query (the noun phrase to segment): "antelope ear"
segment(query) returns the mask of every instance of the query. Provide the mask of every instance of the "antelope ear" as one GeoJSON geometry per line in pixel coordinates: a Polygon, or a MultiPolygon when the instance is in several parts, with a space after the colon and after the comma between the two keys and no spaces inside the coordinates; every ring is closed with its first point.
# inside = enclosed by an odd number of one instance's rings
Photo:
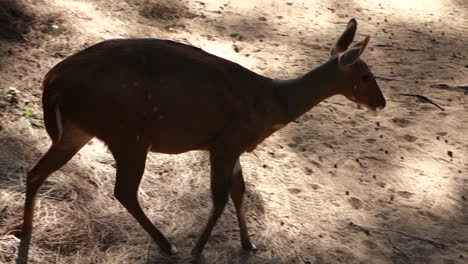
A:
{"type": "Polygon", "coordinates": [[[344,68],[353,64],[360,58],[361,50],[361,48],[352,48],[341,54],[338,59],[338,63],[341,68],[344,68]]]}
{"type": "Polygon", "coordinates": [[[332,47],[331,51],[331,55],[333,56],[346,50],[348,47],[352,42],[354,38],[357,26],[357,22],[353,17],[348,23],[346,28],[345,30],[339,38],[335,45],[332,47]]]}
{"type": "Polygon", "coordinates": [[[367,46],[368,42],[369,44],[370,37],[371,36],[367,35],[364,40],[360,48],[360,54],[362,54],[364,50],[367,46]]]}
{"type": "Polygon", "coordinates": [[[362,52],[359,54],[362,54],[368,43],[370,39],[370,35],[366,36],[364,40],[360,42],[358,42],[352,45],[351,48],[360,48],[360,52],[362,52]]]}

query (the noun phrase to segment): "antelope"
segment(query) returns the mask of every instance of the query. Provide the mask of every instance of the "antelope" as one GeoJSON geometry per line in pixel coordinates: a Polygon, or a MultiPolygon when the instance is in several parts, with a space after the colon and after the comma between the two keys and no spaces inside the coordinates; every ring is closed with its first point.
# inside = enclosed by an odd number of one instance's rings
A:
{"type": "Polygon", "coordinates": [[[106,143],[116,162],[116,180],[114,192],[115,197],[147,232],[166,254],[174,254],[178,251],[148,218],[140,207],[137,194],[145,166],[146,157],[149,152],[176,154],[194,150],[209,151],[213,207],[207,222],[192,251],[194,257],[200,256],[213,228],[224,209],[230,195],[235,207],[239,228],[242,248],[249,251],[256,251],[256,247],[250,240],[242,206],[245,189],[243,175],[239,157],[245,152],[254,150],[259,143],[276,131],[297,118],[327,98],[340,94],[354,102],[375,110],[384,108],[386,101],[367,64],[360,58],[369,41],[369,35],[363,41],[350,46],[353,41],[357,26],[356,19],[351,19],[331,51],[330,59],[302,76],[291,80],[276,80],[259,75],[237,64],[188,45],[166,40],[154,39],[114,39],[101,42],[70,56],[53,67],[44,77],[42,98],[45,128],[52,141],[50,148],[44,155],[27,173],[26,195],[22,228],[18,236],[31,236],[35,200],[39,189],[49,175],[67,163],[87,142],[96,137],[106,143]]]}

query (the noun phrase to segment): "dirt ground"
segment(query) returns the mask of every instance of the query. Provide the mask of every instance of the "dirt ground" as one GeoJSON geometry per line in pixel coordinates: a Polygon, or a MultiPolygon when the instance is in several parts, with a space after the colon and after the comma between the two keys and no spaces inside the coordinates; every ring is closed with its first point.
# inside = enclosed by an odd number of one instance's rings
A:
{"type": "MultiPolygon", "coordinates": [[[[242,65],[260,74],[277,79],[295,78],[326,61],[331,47],[352,16],[358,20],[357,41],[370,34],[371,40],[363,58],[371,67],[387,100],[387,107],[375,117],[339,95],[328,99],[260,144],[254,152],[244,154],[241,159],[247,186],[246,213],[252,240],[260,249],[255,255],[241,251],[236,217],[231,201],[215,228],[204,251],[205,263],[301,263],[305,264],[348,263],[396,263],[459,264],[468,262],[468,4],[465,0],[354,0],[350,1],[290,0],[286,1],[254,0],[173,1],[167,0],[0,0],[0,263],[15,263],[19,241],[11,232],[21,222],[25,189],[25,172],[48,148],[50,141],[43,127],[40,80],[50,68],[64,58],[103,39],[143,37],[170,39],[189,44],[242,65]]],[[[35,212],[35,226],[30,251],[30,263],[187,263],[192,248],[208,215],[211,205],[207,153],[193,152],[178,155],[150,154],[140,192],[140,200],[146,213],[180,251],[176,257],[165,257],[147,234],[113,197],[114,161],[104,145],[95,139],[62,169],[52,175],[41,190],[35,212]]]]}

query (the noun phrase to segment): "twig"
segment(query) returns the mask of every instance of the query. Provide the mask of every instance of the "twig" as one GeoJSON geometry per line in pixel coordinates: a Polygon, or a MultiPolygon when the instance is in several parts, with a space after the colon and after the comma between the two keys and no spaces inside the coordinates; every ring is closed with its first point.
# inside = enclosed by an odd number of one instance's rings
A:
{"type": "Polygon", "coordinates": [[[465,74],[465,72],[461,70],[460,69],[450,65],[446,64],[445,65],[445,66],[457,71],[463,74],[465,74]]]}
{"type": "Polygon", "coordinates": [[[367,227],[356,224],[350,221],[349,226],[352,228],[358,231],[360,231],[364,232],[369,235],[371,231],[376,232],[392,232],[407,237],[424,242],[428,243],[438,248],[446,248],[446,245],[432,240],[415,236],[396,230],[390,229],[384,229],[371,227],[367,227]]]}
{"type": "Polygon", "coordinates": [[[367,235],[370,235],[370,231],[372,231],[368,228],[360,225],[358,225],[352,222],[350,222],[349,225],[352,229],[363,232],[367,235]]]}
{"type": "Polygon", "coordinates": [[[377,44],[373,46],[377,47],[394,47],[392,45],[388,44],[377,44]]]}
{"type": "Polygon", "coordinates": [[[407,237],[424,242],[428,243],[438,248],[443,248],[447,247],[443,244],[429,239],[422,238],[407,234],[403,232],[397,230],[387,229],[377,229],[380,231],[393,232],[401,235],[407,237]]]}
{"type": "Polygon", "coordinates": [[[442,111],[445,111],[444,108],[443,108],[434,102],[430,99],[425,96],[414,94],[401,94],[399,95],[405,96],[409,96],[416,97],[422,101],[425,102],[432,104],[437,107],[442,111]]]}
{"type": "Polygon", "coordinates": [[[426,49],[422,49],[412,48],[407,48],[408,51],[426,51],[426,49]]]}
{"type": "Polygon", "coordinates": [[[468,85],[466,85],[452,86],[447,84],[441,83],[443,84],[434,84],[429,86],[432,88],[434,88],[448,90],[448,89],[456,91],[464,92],[468,92],[468,85]]]}
{"type": "Polygon", "coordinates": [[[409,29],[407,30],[415,33],[423,33],[423,32],[419,30],[409,29]]]}
{"type": "Polygon", "coordinates": [[[384,159],[379,158],[372,156],[362,156],[362,158],[367,159],[374,160],[382,162],[386,162],[386,160],[384,159]]]}
{"type": "Polygon", "coordinates": [[[393,242],[390,236],[391,235],[386,234],[387,238],[391,245],[394,250],[393,251],[394,253],[403,257],[409,259],[408,255],[404,253],[404,251],[397,247],[393,242]]]}
{"type": "Polygon", "coordinates": [[[400,81],[402,80],[391,78],[379,76],[375,76],[376,79],[379,79],[387,81],[400,81]]]}

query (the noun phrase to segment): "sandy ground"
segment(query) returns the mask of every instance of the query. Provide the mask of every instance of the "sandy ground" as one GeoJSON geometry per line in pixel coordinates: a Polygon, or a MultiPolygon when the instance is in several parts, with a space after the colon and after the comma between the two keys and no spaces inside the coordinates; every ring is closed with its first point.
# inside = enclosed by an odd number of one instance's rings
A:
{"type": "MultiPolygon", "coordinates": [[[[41,106],[41,78],[55,63],[81,49],[103,39],[129,37],[151,37],[169,39],[187,43],[238,63],[260,74],[279,79],[296,77],[326,61],[331,47],[352,16],[358,20],[357,40],[369,34],[372,39],[363,57],[371,67],[387,99],[387,106],[376,118],[340,96],[327,100],[266,140],[252,153],[243,154],[241,160],[247,184],[246,212],[252,239],[259,249],[255,255],[242,252],[233,207],[230,203],[214,230],[204,252],[206,263],[416,263],[459,264],[468,262],[468,4],[465,0],[321,1],[317,0],[257,1],[57,0],[23,0],[24,5],[12,6],[19,1],[1,1],[0,7],[16,20],[14,25],[0,16],[0,263],[14,263],[19,242],[10,232],[21,220],[25,186],[25,171],[47,148],[50,142],[43,128],[41,106]],[[438,105],[431,104],[423,98],[401,94],[423,95],[438,105]]],[[[101,142],[93,141],[62,169],[54,174],[42,189],[36,209],[35,228],[30,251],[30,263],[186,263],[191,249],[208,214],[211,203],[209,191],[207,153],[193,152],[178,155],[150,154],[139,197],[146,213],[180,251],[176,258],[166,258],[146,233],[112,196],[115,169],[113,159],[101,142]]]]}

